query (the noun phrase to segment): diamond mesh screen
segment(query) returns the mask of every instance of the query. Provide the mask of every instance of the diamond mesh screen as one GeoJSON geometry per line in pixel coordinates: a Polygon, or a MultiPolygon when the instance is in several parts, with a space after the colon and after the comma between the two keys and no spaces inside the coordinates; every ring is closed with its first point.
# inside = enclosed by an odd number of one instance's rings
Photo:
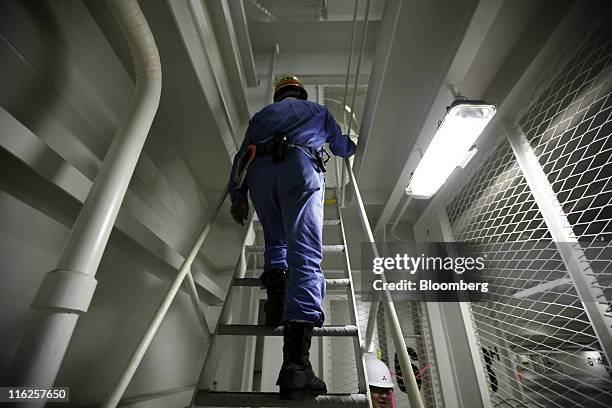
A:
{"type": "MultiPolygon", "coordinates": [[[[344,94],[344,85],[325,85],[323,88],[323,105],[327,107],[339,124],[343,134],[347,134],[349,125],[349,121],[352,121],[350,134],[354,141],[356,136],[358,137],[365,101],[367,94],[367,86],[358,86],[356,90],[351,85],[347,91],[346,104],[348,108],[343,108],[344,94]],[[355,93],[355,106],[351,107],[353,95],[355,93]]],[[[329,160],[327,164],[328,177],[326,182],[329,188],[340,184],[335,176],[340,171],[336,168],[343,168],[340,158],[336,157],[332,160],[329,160]]],[[[349,181],[348,174],[344,169],[344,184],[348,185],[349,181]]]]}
{"type": "Polygon", "coordinates": [[[356,92],[351,85],[347,91],[347,95],[346,104],[349,109],[343,108],[344,92],[344,86],[324,86],[323,91],[323,104],[327,107],[339,124],[344,135],[348,131],[349,120],[353,120],[351,127],[351,135],[357,134],[360,127],[365,101],[367,94],[367,86],[357,86],[356,92]],[[354,93],[356,93],[354,107],[350,106],[354,93]]]}
{"type": "Polygon", "coordinates": [[[486,266],[475,279],[490,283],[491,301],[472,303],[471,308],[482,352],[482,361],[493,402],[516,401],[542,407],[604,407],[612,405],[612,382],[606,370],[599,344],[555,246],[508,143],[503,140],[466,186],[459,191],[447,206],[449,221],[460,256],[485,256],[486,266]]]}
{"type": "Polygon", "coordinates": [[[612,255],[610,249],[610,242],[612,235],[612,109],[612,19],[608,16],[587,37],[581,47],[576,48],[570,59],[552,79],[544,91],[520,121],[530,143],[559,200],[576,236],[582,245],[593,272],[592,285],[601,289],[600,301],[612,302],[612,255]]]}

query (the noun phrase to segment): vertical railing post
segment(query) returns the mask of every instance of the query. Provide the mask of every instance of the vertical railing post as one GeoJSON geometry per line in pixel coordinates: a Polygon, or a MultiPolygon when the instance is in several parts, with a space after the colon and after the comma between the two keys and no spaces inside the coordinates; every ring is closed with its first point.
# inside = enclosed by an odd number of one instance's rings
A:
{"type": "Polygon", "coordinates": [[[608,306],[599,302],[598,298],[602,297],[602,290],[589,285],[588,273],[592,273],[590,266],[558,199],[522,129],[518,124],[503,123],[505,133],[528,185],[562,259],[575,288],[608,362],[612,361],[612,319],[605,314],[608,306]]]}

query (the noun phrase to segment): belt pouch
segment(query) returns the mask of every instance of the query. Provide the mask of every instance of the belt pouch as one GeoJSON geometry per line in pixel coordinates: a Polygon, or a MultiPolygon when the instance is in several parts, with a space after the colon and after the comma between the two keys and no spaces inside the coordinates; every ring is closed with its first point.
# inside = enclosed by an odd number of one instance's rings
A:
{"type": "Polygon", "coordinates": [[[286,155],[288,148],[288,133],[278,133],[273,137],[271,149],[271,153],[273,161],[277,162],[282,160],[286,155]]]}

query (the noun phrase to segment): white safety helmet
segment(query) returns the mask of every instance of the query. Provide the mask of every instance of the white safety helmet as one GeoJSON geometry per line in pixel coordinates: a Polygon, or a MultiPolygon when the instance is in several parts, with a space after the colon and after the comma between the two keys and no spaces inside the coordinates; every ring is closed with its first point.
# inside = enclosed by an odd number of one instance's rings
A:
{"type": "Polygon", "coordinates": [[[368,384],[372,386],[384,388],[393,388],[394,385],[391,379],[391,375],[389,369],[385,363],[376,358],[372,357],[371,358],[367,358],[365,362],[368,380],[368,384]]]}

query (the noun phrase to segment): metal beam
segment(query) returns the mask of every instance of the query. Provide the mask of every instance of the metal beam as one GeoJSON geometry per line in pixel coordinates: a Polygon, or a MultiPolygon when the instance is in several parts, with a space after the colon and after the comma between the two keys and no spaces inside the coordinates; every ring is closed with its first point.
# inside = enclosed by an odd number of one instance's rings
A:
{"type": "Polygon", "coordinates": [[[214,55],[209,55],[216,45],[209,16],[202,3],[191,0],[184,1],[171,1],[167,3],[183,41],[185,47],[207,103],[213,112],[221,111],[214,115],[215,124],[218,129],[227,152],[227,156],[229,163],[237,150],[236,136],[241,133],[240,124],[236,123],[234,113],[231,106],[225,98],[221,88],[228,85],[223,83],[223,78],[218,78],[220,61],[213,59],[214,55]]]}
{"type": "Polygon", "coordinates": [[[553,24],[555,28],[537,54],[530,60],[521,77],[517,79],[514,86],[503,101],[498,101],[498,113],[481,137],[482,143],[477,154],[466,168],[459,172],[453,173],[442,188],[431,200],[415,224],[415,228],[425,228],[431,219],[436,217],[438,212],[449,202],[453,194],[467,184],[474,175],[480,168],[477,164],[482,162],[504,137],[503,133],[498,124],[498,118],[514,116],[518,110],[533,99],[533,91],[546,73],[550,73],[554,68],[549,62],[556,58],[569,41],[574,40],[576,27],[580,26],[588,15],[591,9],[589,2],[575,2],[571,9],[565,14],[556,18],[553,23],[548,20],[547,24],[553,24]]]}
{"type": "MultiPolygon", "coordinates": [[[[445,405],[449,408],[474,407],[490,407],[488,387],[481,362],[476,330],[472,322],[470,306],[468,302],[451,303],[447,302],[426,302],[426,308],[431,327],[433,342],[443,396],[445,405]]],[[[420,242],[431,242],[433,236],[437,240],[450,243],[454,241],[446,213],[443,209],[434,220],[426,227],[432,231],[423,235],[420,230],[415,230],[415,235],[420,242]]],[[[449,245],[448,250],[452,252],[453,248],[449,245]]]]}
{"type": "Polygon", "coordinates": [[[593,280],[588,275],[592,270],[559,201],[546,175],[520,126],[516,124],[505,123],[504,126],[506,135],[532,194],[565,265],[576,290],[608,361],[612,361],[612,319],[605,314],[608,306],[599,302],[599,298],[603,295],[602,289],[593,287],[588,282],[593,280]]]}
{"type": "Polygon", "coordinates": [[[242,61],[242,69],[247,87],[258,87],[258,82],[248,27],[246,15],[242,1],[231,0],[227,1],[233,23],[234,30],[241,61],[242,61]]]}
{"type": "MultiPolygon", "coordinates": [[[[73,199],[79,203],[84,203],[93,182],[84,174],[64,159],[0,106],[0,123],[6,131],[0,134],[0,141],[5,149],[25,166],[30,167],[39,179],[30,181],[41,185],[33,190],[30,183],[28,190],[23,183],[19,184],[16,178],[6,179],[12,184],[3,186],[21,194],[27,194],[29,204],[38,210],[46,213],[66,226],[71,227],[77,213],[72,211],[68,205],[56,203],[58,199],[62,201],[73,199]],[[49,197],[34,198],[43,189],[43,185],[51,185],[57,188],[56,200],[49,197]],[[63,170],[59,173],[55,170],[59,168],[63,170]],[[39,160],[42,156],[46,160],[39,160]]],[[[123,204],[124,210],[119,212],[115,226],[121,233],[114,238],[123,249],[140,259],[148,265],[148,270],[159,277],[171,280],[175,274],[167,272],[167,268],[162,265],[175,269],[179,268],[184,258],[166,237],[155,235],[151,226],[144,223],[142,219],[135,218],[133,214],[140,213],[142,208],[134,205],[138,202],[133,191],[128,190],[123,204]]],[[[198,259],[198,267],[192,270],[198,289],[206,303],[221,303],[225,297],[225,291],[205,274],[207,266],[212,265],[212,261],[204,254],[200,253],[198,259]]],[[[6,159],[2,164],[7,165],[6,159]]]]}
{"type": "MultiPolygon", "coordinates": [[[[213,25],[216,38],[216,46],[223,61],[223,65],[228,85],[228,90],[231,90],[232,101],[235,106],[238,116],[239,123],[247,123],[250,118],[245,91],[246,80],[243,68],[243,60],[241,56],[243,50],[239,48],[238,40],[236,35],[237,31],[230,10],[230,4],[234,3],[236,7],[242,7],[242,1],[233,1],[223,0],[203,3],[210,16],[210,21],[213,25]]],[[[242,31],[246,30],[245,24],[242,31]]]]}
{"type": "Polygon", "coordinates": [[[571,279],[567,278],[558,279],[540,284],[530,288],[519,291],[513,294],[512,297],[517,298],[524,298],[559,286],[571,283],[571,279]]]}

